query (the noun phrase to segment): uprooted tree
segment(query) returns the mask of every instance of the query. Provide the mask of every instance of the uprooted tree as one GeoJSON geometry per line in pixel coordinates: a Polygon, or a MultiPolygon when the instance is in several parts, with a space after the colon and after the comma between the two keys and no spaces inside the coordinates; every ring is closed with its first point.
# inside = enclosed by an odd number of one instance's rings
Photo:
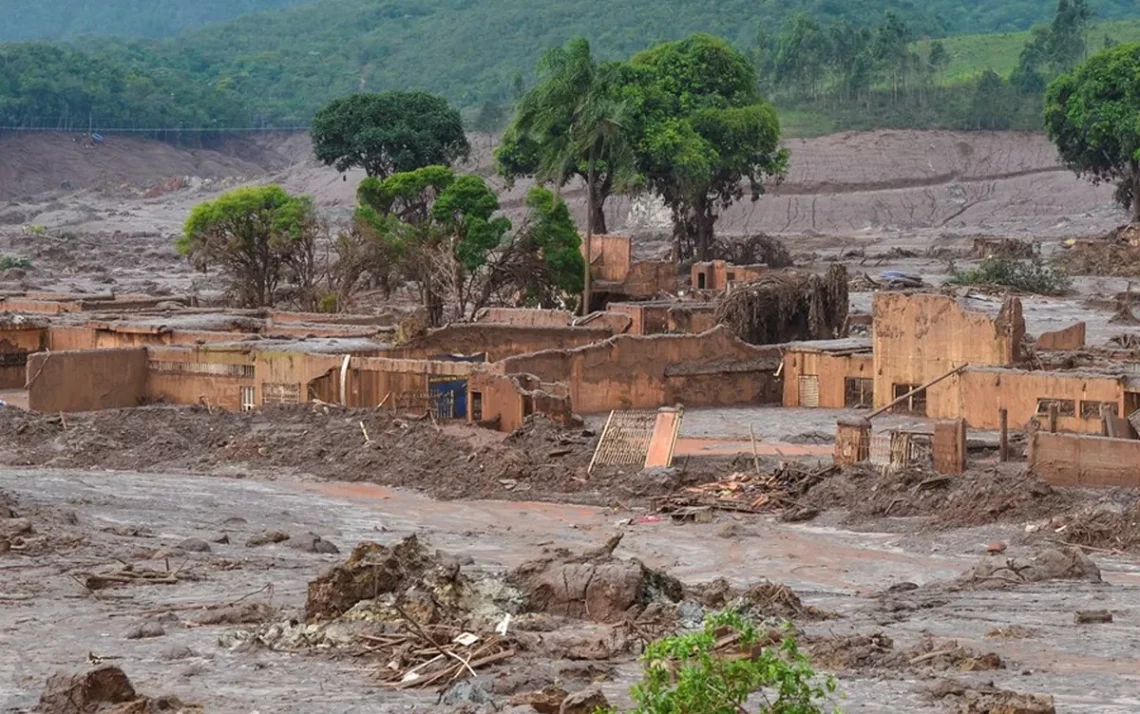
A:
{"type": "Polygon", "coordinates": [[[417,285],[431,325],[440,325],[447,319],[464,320],[481,308],[498,301],[547,306],[566,299],[568,294],[580,289],[584,262],[580,254],[580,241],[565,204],[543,188],[532,189],[527,198],[528,213],[521,227],[512,233],[512,222],[500,215],[498,198],[479,175],[459,175],[444,166],[430,166],[384,179],[366,178],[358,189],[359,206],[355,218],[358,234],[364,236],[365,247],[360,250],[380,263],[361,271],[383,272],[395,268],[403,277],[417,285]]]}
{"type": "Polygon", "coordinates": [[[726,325],[743,341],[753,344],[778,344],[792,341],[831,339],[841,336],[849,308],[847,271],[842,265],[832,265],[825,276],[792,271],[770,272],[751,282],[733,289],[718,302],[715,313],[717,323],[726,325]]]}
{"type": "Polygon", "coordinates": [[[276,301],[279,287],[285,284],[293,286],[302,307],[312,310],[316,277],[315,243],[323,228],[309,197],[291,195],[276,185],[237,189],[200,204],[193,209],[176,244],[178,251],[188,257],[195,267],[204,271],[216,266],[229,279],[228,291],[234,301],[244,307],[270,306],[276,301]]]}
{"type": "Polygon", "coordinates": [[[1060,76],[1048,86],[1045,105],[1045,126],[1050,139],[1055,143],[1065,164],[1079,175],[1086,176],[1095,183],[1110,181],[1118,182],[1117,199],[1125,209],[1130,209],[1131,223],[1140,222],[1140,120],[1140,43],[1119,45],[1099,52],[1071,72],[1060,76]]]}
{"type": "Polygon", "coordinates": [[[392,91],[379,94],[361,93],[334,100],[315,115],[310,131],[316,158],[342,172],[354,167],[362,167],[370,177],[386,178],[396,173],[406,172],[432,165],[449,165],[468,156],[470,149],[459,113],[445,99],[423,92],[402,92],[392,91]]]}

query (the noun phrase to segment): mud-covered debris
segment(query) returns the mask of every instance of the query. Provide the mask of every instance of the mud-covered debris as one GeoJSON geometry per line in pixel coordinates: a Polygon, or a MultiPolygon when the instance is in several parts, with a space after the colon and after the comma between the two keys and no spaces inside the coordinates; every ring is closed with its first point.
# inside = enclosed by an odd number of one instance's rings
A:
{"type": "Polygon", "coordinates": [[[1093,610],[1091,611],[1077,611],[1075,614],[1075,622],[1078,624],[1104,624],[1113,622],[1113,613],[1107,610],[1093,610]]]}
{"type": "Polygon", "coordinates": [[[252,537],[246,543],[247,547],[257,547],[270,544],[282,543],[289,540],[290,535],[284,532],[275,530],[269,530],[252,537]]]}
{"type": "Polygon", "coordinates": [[[392,547],[372,542],[362,542],[355,547],[345,563],[332,567],[309,584],[305,610],[306,621],[336,618],[343,614],[359,602],[395,591],[419,576],[432,564],[427,551],[412,534],[392,547]]]}
{"type": "Polygon", "coordinates": [[[971,571],[959,579],[959,584],[966,587],[995,588],[1014,586],[1022,584],[1055,580],[1080,580],[1099,583],[1101,579],[1099,567],[1079,548],[1067,546],[1045,548],[1030,559],[987,556],[971,571]]]}
{"type": "Polygon", "coordinates": [[[1067,514],[1052,518],[1048,525],[1057,537],[1071,544],[1101,549],[1135,550],[1140,549],[1140,499],[1124,506],[1114,503],[1099,503],[1088,507],[1077,509],[1067,514]]]}
{"type": "Polygon", "coordinates": [[[260,623],[270,621],[276,614],[276,609],[266,603],[258,602],[248,602],[210,610],[200,616],[192,618],[195,625],[245,624],[260,623]]]}
{"type": "Polygon", "coordinates": [[[211,549],[209,544],[204,540],[196,538],[187,538],[179,543],[176,547],[180,550],[188,552],[210,552],[211,549]]]}
{"type": "Polygon", "coordinates": [[[146,622],[129,629],[125,635],[125,639],[132,640],[145,639],[161,637],[166,634],[165,630],[159,622],[146,622]]]}
{"type": "Polygon", "coordinates": [[[287,546],[307,553],[330,554],[339,554],[340,550],[335,544],[325,539],[319,535],[311,533],[292,535],[287,542],[287,546]]]}
{"type": "Polygon", "coordinates": [[[48,678],[38,704],[32,711],[41,714],[156,714],[160,712],[201,712],[200,707],[185,704],[174,697],[163,697],[151,698],[139,695],[124,672],[116,666],[104,666],[81,674],[58,673],[48,678]]]}
{"type": "Polygon", "coordinates": [[[604,711],[609,709],[609,702],[599,688],[592,688],[569,694],[562,702],[559,709],[559,714],[593,714],[600,710],[604,711]]]}
{"type": "Polygon", "coordinates": [[[881,633],[868,634],[861,634],[832,638],[806,638],[805,642],[815,665],[837,670],[904,670],[925,669],[971,671],[986,671],[1004,668],[1004,663],[996,653],[979,653],[960,645],[954,640],[941,641],[926,636],[914,647],[904,650],[896,649],[893,639],[881,633]]]}
{"type": "Polygon", "coordinates": [[[802,514],[800,520],[808,520],[818,514],[809,512],[815,509],[801,505],[797,500],[814,487],[838,471],[836,465],[817,468],[789,461],[773,472],[764,474],[741,472],[732,473],[727,478],[683,489],[660,502],[659,510],[664,513],[671,513],[699,507],[731,511],[755,513],[778,509],[796,510],[802,514]]]}
{"type": "Polygon", "coordinates": [[[753,619],[776,618],[796,620],[810,620],[825,619],[827,614],[813,607],[804,605],[797,594],[786,585],[765,580],[756,582],[742,589],[732,587],[724,577],[709,582],[686,586],[686,596],[695,600],[705,607],[711,609],[729,609],[740,612],[753,619]]]}
{"type": "Polygon", "coordinates": [[[551,685],[539,690],[521,693],[511,697],[508,703],[512,706],[529,706],[540,714],[559,714],[562,702],[568,697],[569,693],[559,685],[551,685]]]}
{"type": "Polygon", "coordinates": [[[978,685],[969,685],[953,680],[941,680],[927,690],[927,694],[931,699],[940,701],[950,706],[953,714],[1056,714],[1053,698],[1047,695],[1025,694],[997,688],[991,682],[978,685]]]}
{"type": "Polygon", "coordinates": [[[524,596],[527,610],[598,622],[617,622],[636,618],[650,602],[660,599],[676,602],[682,598],[683,586],[679,581],[665,573],[648,568],[640,560],[615,558],[612,554],[622,536],[615,536],[602,547],[577,555],[560,548],[537,559],[525,562],[509,573],[508,581],[520,589],[524,596]]]}

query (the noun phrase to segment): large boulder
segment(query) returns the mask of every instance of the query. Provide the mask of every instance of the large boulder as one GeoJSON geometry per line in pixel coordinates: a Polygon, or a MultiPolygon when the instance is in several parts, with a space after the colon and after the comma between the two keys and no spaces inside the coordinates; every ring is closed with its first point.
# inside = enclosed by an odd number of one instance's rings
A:
{"type": "Polygon", "coordinates": [[[345,613],[360,601],[374,598],[379,595],[399,590],[423,574],[433,563],[426,550],[413,534],[391,547],[372,542],[362,542],[356,546],[345,563],[332,567],[309,584],[305,609],[305,620],[311,622],[335,618],[345,613]]]}

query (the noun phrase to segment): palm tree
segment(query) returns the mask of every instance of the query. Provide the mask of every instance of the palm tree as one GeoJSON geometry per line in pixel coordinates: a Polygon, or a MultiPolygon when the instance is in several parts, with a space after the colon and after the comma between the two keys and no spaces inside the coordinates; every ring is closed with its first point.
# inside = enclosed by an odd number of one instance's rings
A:
{"type": "Polygon", "coordinates": [[[591,55],[588,42],[582,38],[571,39],[566,47],[549,50],[538,64],[539,84],[522,99],[514,123],[515,129],[539,142],[539,160],[536,178],[539,182],[554,181],[556,193],[582,162],[586,162],[587,216],[584,250],[586,261],[582,307],[583,314],[589,314],[591,293],[590,262],[595,219],[596,176],[599,163],[604,161],[610,176],[621,176],[624,182],[632,172],[632,155],[628,128],[630,111],[626,105],[614,97],[615,70],[612,66],[598,65],[591,55]]]}

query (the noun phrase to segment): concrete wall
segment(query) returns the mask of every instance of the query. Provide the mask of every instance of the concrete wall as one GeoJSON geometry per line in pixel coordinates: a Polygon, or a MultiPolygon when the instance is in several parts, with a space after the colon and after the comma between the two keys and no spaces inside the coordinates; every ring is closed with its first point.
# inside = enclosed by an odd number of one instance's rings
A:
{"type": "Polygon", "coordinates": [[[1038,477],[1055,486],[1101,487],[1140,487],[1140,440],[1117,439],[1095,436],[1082,436],[1038,431],[1032,438],[1030,445],[1030,468],[1038,477]]]}
{"type": "Polygon", "coordinates": [[[818,380],[819,408],[841,409],[846,407],[846,378],[873,379],[873,356],[869,354],[834,355],[823,352],[789,349],[784,356],[782,404],[786,407],[800,407],[804,405],[800,392],[801,386],[800,376],[817,376],[818,380]]]}
{"type": "Polygon", "coordinates": [[[550,349],[566,349],[591,344],[608,338],[613,334],[606,325],[583,327],[531,327],[496,324],[473,323],[448,325],[405,345],[384,351],[382,356],[401,359],[429,359],[446,354],[472,355],[486,352],[488,361],[497,361],[507,357],[550,349]]]}
{"type": "Polygon", "coordinates": [[[31,355],[28,360],[27,369],[29,408],[34,411],[47,412],[72,412],[137,406],[145,401],[147,393],[147,355],[145,349],[120,349],[80,352],[42,352],[31,355]]]}
{"type": "Polygon", "coordinates": [[[724,327],[699,335],[661,335],[650,337],[620,335],[600,343],[571,350],[551,350],[508,358],[494,365],[495,371],[506,374],[523,373],[535,375],[544,382],[569,384],[571,400],[575,410],[581,413],[595,413],[617,408],[651,408],[672,405],[683,397],[698,399],[705,405],[737,405],[763,403],[764,395],[756,387],[760,374],[772,375],[778,365],[779,351],[775,348],[755,347],[741,342],[724,327]],[[696,393],[691,386],[699,382],[704,392],[696,393]]]}
{"type": "Polygon", "coordinates": [[[939,419],[965,418],[970,428],[992,430],[999,429],[999,408],[1007,408],[1009,428],[1023,429],[1036,414],[1038,399],[1070,400],[1074,402],[1074,416],[1059,416],[1058,428],[1063,431],[1099,434],[1101,429],[1099,409],[1094,417],[1081,417],[1081,401],[1109,402],[1117,405],[1117,414],[1123,414],[1124,384],[1121,377],[1073,372],[1030,371],[992,368],[969,368],[960,374],[945,380],[943,389],[932,390],[928,404],[928,416],[939,419]]]}
{"type": "MultiPolygon", "coordinates": [[[[917,385],[926,383],[967,363],[973,366],[1005,366],[1015,364],[1019,357],[1019,346],[1024,335],[1024,322],[1019,301],[1014,298],[1008,299],[997,317],[966,310],[951,296],[883,292],[875,295],[873,313],[873,346],[876,408],[884,406],[893,399],[893,384],[917,385]]],[[[951,385],[944,382],[929,389],[927,396],[928,403],[954,398],[951,385]]],[[[935,414],[929,415],[945,419],[957,415],[935,414]]]]}

